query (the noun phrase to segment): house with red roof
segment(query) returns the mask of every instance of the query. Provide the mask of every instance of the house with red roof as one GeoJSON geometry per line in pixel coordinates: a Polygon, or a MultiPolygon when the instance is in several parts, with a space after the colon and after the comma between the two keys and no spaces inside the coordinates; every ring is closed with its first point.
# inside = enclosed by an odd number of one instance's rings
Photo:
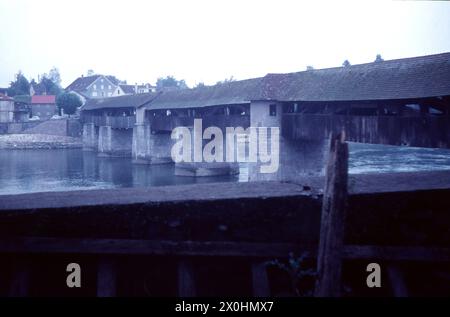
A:
{"type": "Polygon", "coordinates": [[[31,116],[38,116],[42,120],[49,120],[53,115],[57,114],[56,97],[55,95],[32,95],[31,98],[31,116]]]}

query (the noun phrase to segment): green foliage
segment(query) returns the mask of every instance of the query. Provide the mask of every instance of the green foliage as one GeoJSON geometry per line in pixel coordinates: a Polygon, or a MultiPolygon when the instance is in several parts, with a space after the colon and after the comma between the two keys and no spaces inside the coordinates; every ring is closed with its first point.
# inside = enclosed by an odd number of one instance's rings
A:
{"type": "Polygon", "coordinates": [[[384,61],[384,60],[380,54],[377,54],[376,57],[375,62],[380,62],[384,61]]]}
{"type": "Polygon", "coordinates": [[[54,67],[50,70],[49,74],[46,73],[42,74],[39,84],[43,86],[47,95],[58,95],[62,93],[62,89],[60,85],[61,81],[61,79],[59,71],[56,67],[54,67]]]}
{"type": "Polygon", "coordinates": [[[305,261],[308,256],[307,252],[302,253],[299,257],[295,257],[294,253],[290,252],[287,263],[280,262],[278,259],[271,261],[267,262],[267,266],[273,266],[285,272],[289,275],[291,284],[292,291],[298,296],[313,296],[313,289],[306,290],[302,290],[300,286],[302,281],[303,280],[308,277],[316,278],[316,274],[315,270],[306,268],[305,261]]]}
{"type": "Polygon", "coordinates": [[[16,79],[10,83],[10,86],[7,91],[9,96],[24,95],[28,95],[30,90],[30,84],[28,80],[26,78],[20,70],[16,75],[16,79]]]}
{"type": "Polygon", "coordinates": [[[78,107],[82,106],[82,102],[80,99],[76,94],[70,93],[65,92],[56,97],[56,102],[57,106],[59,109],[63,109],[65,114],[71,115],[75,113],[78,107]]]}
{"type": "Polygon", "coordinates": [[[157,79],[156,86],[158,90],[169,88],[181,89],[185,89],[188,88],[187,83],[186,85],[185,80],[177,80],[175,77],[171,76],[164,77],[166,78],[161,77],[157,79]]]}
{"type": "Polygon", "coordinates": [[[344,67],[346,67],[351,66],[350,62],[347,60],[345,60],[342,65],[344,67]]]}
{"type": "Polygon", "coordinates": [[[45,92],[46,90],[47,95],[59,95],[61,92],[63,90],[50,79],[46,77],[44,77],[41,79],[41,83],[45,88],[45,92]]]}
{"type": "Polygon", "coordinates": [[[15,95],[13,99],[14,99],[15,102],[19,102],[29,104],[31,103],[31,96],[29,95],[15,95]]]}
{"type": "Polygon", "coordinates": [[[200,88],[205,87],[205,84],[203,82],[199,82],[194,88],[200,88]]]}
{"type": "Polygon", "coordinates": [[[218,85],[231,82],[235,81],[234,77],[232,76],[230,77],[225,79],[221,81],[219,81],[215,84],[218,85]]]}

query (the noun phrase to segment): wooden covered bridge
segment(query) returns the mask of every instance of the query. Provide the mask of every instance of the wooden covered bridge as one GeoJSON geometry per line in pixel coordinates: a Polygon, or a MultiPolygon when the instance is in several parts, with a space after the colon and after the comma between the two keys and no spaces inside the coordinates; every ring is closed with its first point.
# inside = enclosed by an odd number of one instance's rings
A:
{"type": "Polygon", "coordinates": [[[191,127],[195,118],[203,118],[203,130],[209,126],[226,127],[280,127],[283,140],[280,151],[300,145],[298,149],[289,152],[300,154],[307,151],[314,153],[309,157],[305,157],[304,161],[315,161],[322,153],[323,145],[331,132],[346,131],[347,140],[356,142],[407,146],[450,148],[450,53],[434,55],[377,62],[351,66],[314,70],[283,74],[269,74],[263,77],[189,89],[88,101],[84,107],[82,117],[85,124],[85,145],[104,154],[133,156],[136,162],[160,163],[171,162],[170,155],[171,144],[170,133],[177,126],[191,127]]]}

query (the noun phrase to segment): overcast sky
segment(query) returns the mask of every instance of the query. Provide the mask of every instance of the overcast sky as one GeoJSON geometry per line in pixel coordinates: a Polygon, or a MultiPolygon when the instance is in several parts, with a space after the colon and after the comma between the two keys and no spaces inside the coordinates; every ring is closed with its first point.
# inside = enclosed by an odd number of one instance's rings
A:
{"type": "Polygon", "coordinates": [[[0,0],[0,87],[7,86],[19,69],[29,78],[34,78],[56,66],[60,71],[64,88],[89,68],[100,74],[111,74],[130,83],[155,82],[158,77],[169,75],[185,80],[191,86],[199,82],[210,84],[231,76],[239,80],[272,73],[302,71],[309,65],[319,68],[340,66],[346,58],[353,64],[373,61],[379,52],[384,59],[390,59],[446,52],[450,52],[450,2],[349,2],[341,1],[319,2],[243,0],[168,1],[130,0],[125,1],[99,0],[55,1],[49,0],[0,0]]]}

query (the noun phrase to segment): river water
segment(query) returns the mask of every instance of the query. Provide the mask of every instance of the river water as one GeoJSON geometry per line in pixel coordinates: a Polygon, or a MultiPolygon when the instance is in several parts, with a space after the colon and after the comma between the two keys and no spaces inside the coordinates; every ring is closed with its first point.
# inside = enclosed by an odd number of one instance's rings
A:
{"type": "MultiPolygon", "coordinates": [[[[98,158],[94,152],[84,152],[80,149],[68,149],[66,150],[0,150],[0,194],[11,194],[50,191],[62,191],[100,189],[127,187],[142,187],[212,182],[235,182],[247,180],[246,169],[242,167],[240,176],[230,176],[195,178],[174,176],[174,167],[170,165],[149,166],[132,164],[130,158],[98,158]]],[[[450,150],[436,149],[426,149],[350,143],[349,172],[353,174],[413,171],[450,170],[450,150]]]]}

